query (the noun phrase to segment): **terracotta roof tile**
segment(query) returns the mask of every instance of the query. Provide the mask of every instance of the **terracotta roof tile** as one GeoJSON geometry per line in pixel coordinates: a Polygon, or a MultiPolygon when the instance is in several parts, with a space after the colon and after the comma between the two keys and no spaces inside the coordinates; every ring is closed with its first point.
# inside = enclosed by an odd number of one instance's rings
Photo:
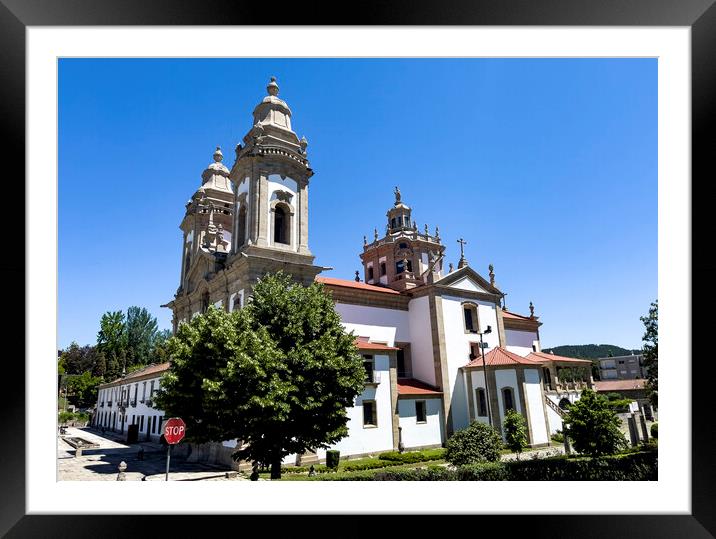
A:
{"type": "Polygon", "coordinates": [[[540,352],[532,352],[526,357],[532,359],[536,361],[551,361],[584,364],[584,365],[591,364],[591,360],[585,359],[579,359],[556,355],[555,354],[540,352]]]}
{"type": "Polygon", "coordinates": [[[315,281],[328,285],[344,287],[389,294],[400,295],[398,291],[385,287],[376,286],[353,280],[340,279],[329,277],[316,277],[315,281]]]}
{"type": "Polygon", "coordinates": [[[632,379],[630,380],[614,380],[596,381],[594,382],[595,390],[600,392],[626,390],[638,390],[645,389],[646,379],[632,379]]]}
{"type": "Polygon", "coordinates": [[[442,392],[433,386],[419,380],[411,378],[404,379],[400,378],[397,381],[397,385],[398,395],[442,395],[442,392]]]}
{"type": "Polygon", "coordinates": [[[379,343],[374,343],[367,341],[356,339],[356,344],[359,350],[371,350],[382,351],[399,350],[399,348],[389,346],[385,344],[379,343]]]}
{"type": "Polygon", "coordinates": [[[502,313],[504,318],[512,319],[525,320],[529,321],[530,320],[536,320],[536,316],[535,318],[531,318],[528,316],[520,315],[503,309],[502,313]]]}
{"type": "MultiPolygon", "coordinates": [[[[543,362],[539,360],[533,360],[520,356],[501,347],[498,347],[491,350],[485,354],[485,361],[488,366],[513,365],[522,365],[537,366],[543,362]]],[[[471,367],[480,367],[483,365],[482,356],[480,356],[469,362],[466,366],[471,367]]]]}
{"type": "Polygon", "coordinates": [[[145,375],[158,374],[168,370],[170,366],[170,361],[158,364],[150,365],[136,371],[134,371],[122,378],[121,377],[101,385],[99,387],[105,386],[118,383],[123,383],[145,375]]]}

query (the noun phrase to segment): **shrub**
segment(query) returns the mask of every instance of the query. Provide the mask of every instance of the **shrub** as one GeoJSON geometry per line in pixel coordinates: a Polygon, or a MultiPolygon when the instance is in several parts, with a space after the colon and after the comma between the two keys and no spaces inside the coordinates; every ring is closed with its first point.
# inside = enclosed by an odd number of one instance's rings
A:
{"type": "Polygon", "coordinates": [[[650,428],[650,433],[653,438],[658,439],[658,423],[653,423],[650,428]]]}
{"type": "Polygon", "coordinates": [[[440,468],[410,469],[378,472],[372,477],[375,481],[497,481],[578,480],[641,481],[658,479],[658,457],[656,452],[642,452],[629,454],[596,458],[567,458],[563,456],[536,460],[485,463],[462,466],[455,469],[440,468]]]}
{"type": "Polygon", "coordinates": [[[340,451],[336,450],[328,450],[326,453],[326,466],[333,470],[337,470],[339,464],[340,458],[340,451]]]}
{"type": "Polygon", "coordinates": [[[404,453],[400,453],[396,451],[386,452],[379,455],[378,459],[386,461],[390,461],[396,463],[403,463],[407,464],[435,460],[440,460],[445,458],[445,449],[441,448],[418,451],[413,451],[404,453]]]}
{"type": "Polygon", "coordinates": [[[555,441],[556,442],[563,443],[564,441],[564,436],[561,431],[557,431],[557,432],[551,435],[551,440],[555,441]]]}
{"type": "Polygon", "coordinates": [[[607,400],[589,389],[584,389],[580,399],[570,406],[563,418],[564,433],[573,443],[575,450],[584,455],[596,457],[615,453],[626,445],[626,441],[619,427],[621,422],[610,406],[607,400]]]}
{"type": "Polygon", "coordinates": [[[509,449],[519,455],[528,444],[526,426],[524,417],[513,409],[511,409],[506,413],[503,425],[505,436],[506,444],[509,449]]]}
{"type": "Polygon", "coordinates": [[[446,460],[456,466],[486,462],[493,462],[499,460],[502,447],[502,441],[500,435],[492,426],[475,421],[466,428],[455,432],[447,443],[446,460]]]}

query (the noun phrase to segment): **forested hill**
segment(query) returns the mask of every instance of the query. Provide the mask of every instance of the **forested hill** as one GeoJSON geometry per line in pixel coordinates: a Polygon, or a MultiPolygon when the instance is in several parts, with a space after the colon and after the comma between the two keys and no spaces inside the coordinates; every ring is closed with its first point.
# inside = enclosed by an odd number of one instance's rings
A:
{"type": "Polygon", "coordinates": [[[610,356],[610,351],[612,356],[619,356],[635,354],[640,354],[642,350],[632,350],[623,348],[615,345],[605,344],[588,344],[584,345],[563,345],[541,350],[546,353],[554,352],[554,354],[567,357],[589,359],[601,358],[610,356]]]}

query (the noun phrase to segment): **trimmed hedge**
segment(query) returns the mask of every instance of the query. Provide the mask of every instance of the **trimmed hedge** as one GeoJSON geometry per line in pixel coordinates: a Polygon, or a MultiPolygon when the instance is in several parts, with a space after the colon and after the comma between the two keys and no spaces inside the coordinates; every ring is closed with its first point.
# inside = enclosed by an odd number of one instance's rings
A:
{"type": "Polygon", "coordinates": [[[658,439],[658,423],[656,422],[652,424],[650,428],[650,433],[652,437],[658,439]]]}
{"type": "Polygon", "coordinates": [[[590,481],[599,480],[622,481],[658,480],[658,453],[651,451],[645,452],[594,458],[583,457],[571,459],[563,456],[538,460],[485,463],[463,466],[452,469],[435,467],[424,469],[411,469],[380,472],[374,475],[374,480],[391,481],[497,481],[512,480],[516,481],[569,480],[590,481]]]}
{"type": "Polygon", "coordinates": [[[337,469],[339,464],[340,458],[340,451],[336,450],[327,450],[326,453],[326,466],[331,469],[337,469]]]}
{"type": "Polygon", "coordinates": [[[442,448],[437,448],[428,450],[405,452],[407,453],[402,453],[394,451],[383,453],[378,456],[378,459],[388,461],[407,464],[437,460],[441,460],[445,458],[446,449],[442,448]]]}

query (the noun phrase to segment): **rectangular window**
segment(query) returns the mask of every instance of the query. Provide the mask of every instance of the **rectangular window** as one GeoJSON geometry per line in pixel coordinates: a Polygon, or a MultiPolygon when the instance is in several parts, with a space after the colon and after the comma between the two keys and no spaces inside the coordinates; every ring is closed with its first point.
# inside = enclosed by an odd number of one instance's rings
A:
{"type": "Polygon", "coordinates": [[[406,377],[405,358],[404,350],[400,349],[397,352],[397,377],[406,377]]]}
{"type": "Polygon", "coordinates": [[[476,394],[477,410],[478,416],[483,417],[487,417],[486,393],[484,388],[476,388],[476,394]]]}
{"type": "Polygon", "coordinates": [[[380,265],[380,276],[385,276],[386,274],[386,266],[385,262],[381,262],[380,265]]]}
{"type": "Polygon", "coordinates": [[[369,401],[365,400],[363,402],[363,422],[364,426],[377,426],[376,407],[376,402],[372,400],[369,401]]]}
{"type": "Polygon", "coordinates": [[[364,356],[364,360],[363,363],[365,371],[365,380],[368,384],[374,381],[374,365],[373,361],[372,356],[364,356]]]}
{"type": "Polygon", "coordinates": [[[139,429],[140,431],[143,430],[144,426],[144,416],[140,416],[140,423],[139,429]]]}
{"type": "Polygon", "coordinates": [[[145,382],[143,382],[143,393],[142,402],[144,402],[146,397],[146,387],[147,383],[145,382]]]}
{"type": "Polygon", "coordinates": [[[150,383],[150,399],[153,398],[155,390],[154,386],[156,382],[152,381],[150,383]]]}
{"type": "Polygon", "coordinates": [[[464,317],[465,331],[472,333],[477,333],[478,329],[478,317],[477,308],[473,305],[464,305],[463,312],[464,310],[464,317]]]}
{"type": "Polygon", "coordinates": [[[416,419],[417,423],[427,423],[426,401],[415,401],[416,411],[416,419]]]}
{"type": "Polygon", "coordinates": [[[367,274],[368,280],[373,280],[374,278],[373,268],[374,267],[370,266],[367,271],[368,275],[367,274]]]}

